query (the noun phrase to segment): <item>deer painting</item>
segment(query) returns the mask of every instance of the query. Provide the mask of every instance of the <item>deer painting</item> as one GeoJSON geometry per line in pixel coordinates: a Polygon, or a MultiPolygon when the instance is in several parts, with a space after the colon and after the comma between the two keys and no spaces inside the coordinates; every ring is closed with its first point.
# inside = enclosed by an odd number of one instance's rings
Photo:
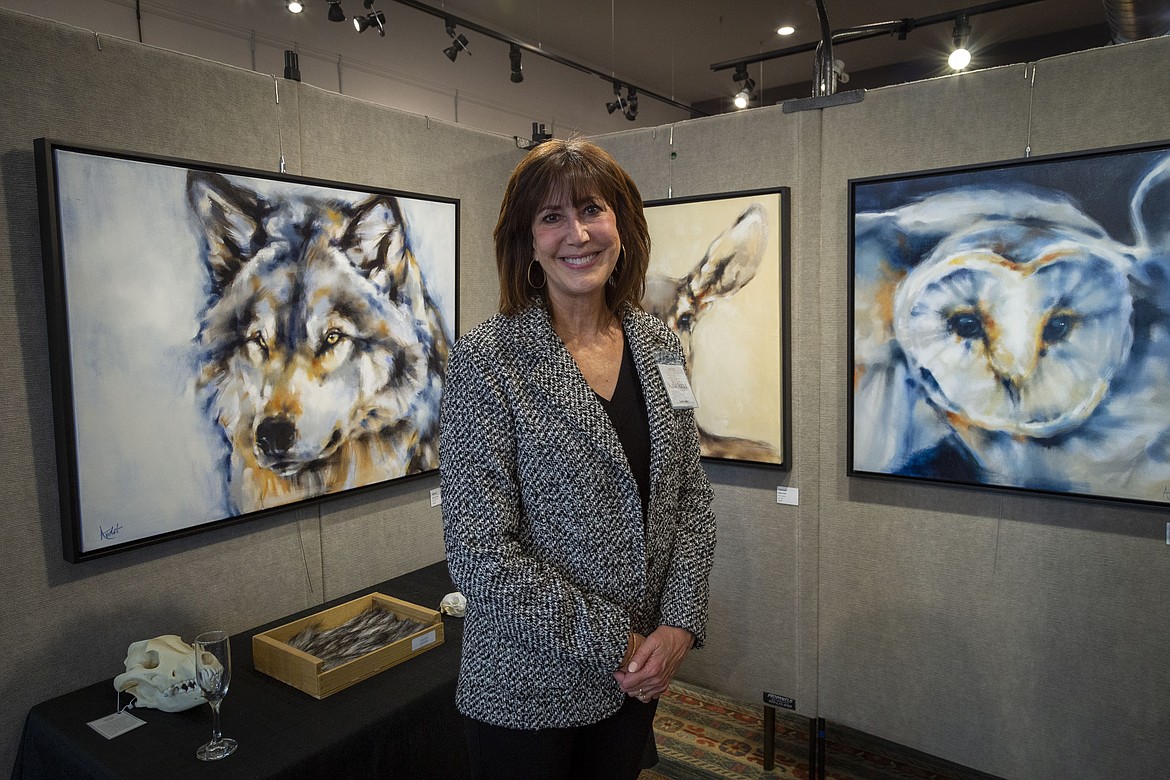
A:
{"type": "MultiPolygon", "coordinates": [[[[710,205],[711,201],[661,204],[678,212],[660,219],[663,209],[652,204],[646,209],[654,246],[642,306],[663,321],[679,336],[687,362],[688,374],[701,406],[696,413],[703,456],[770,463],[780,463],[779,387],[774,393],[753,391],[751,383],[773,363],[779,364],[779,307],[762,306],[765,322],[751,316],[758,308],[738,312],[736,306],[748,285],[758,278],[769,247],[776,244],[775,214],[770,215],[768,205],[750,197],[718,202],[728,216],[698,220],[692,210],[710,205]],[[760,425],[760,419],[775,419],[776,425],[760,425]],[[738,363],[728,363],[728,356],[739,356],[738,363]],[[775,412],[760,415],[762,405],[775,412]]],[[[764,264],[775,285],[763,283],[762,298],[779,296],[779,282],[774,264],[764,264]]]]}

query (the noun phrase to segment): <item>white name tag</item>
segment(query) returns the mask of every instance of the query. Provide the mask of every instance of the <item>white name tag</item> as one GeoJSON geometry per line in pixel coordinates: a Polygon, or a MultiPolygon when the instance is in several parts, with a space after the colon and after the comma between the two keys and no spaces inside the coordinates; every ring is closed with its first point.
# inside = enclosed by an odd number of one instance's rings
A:
{"type": "Polygon", "coordinates": [[[657,365],[673,409],[694,409],[698,407],[698,403],[687,378],[684,366],[680,364],[659,363],[657,365]]]}
{"type": "Polygon", "coordinates": [[[87,724],[104,737],[110,739],[125,733],[141,725],[145,725],[145,721],[141,720],[127,712],[121,711],[90,722],[87,724]]]}

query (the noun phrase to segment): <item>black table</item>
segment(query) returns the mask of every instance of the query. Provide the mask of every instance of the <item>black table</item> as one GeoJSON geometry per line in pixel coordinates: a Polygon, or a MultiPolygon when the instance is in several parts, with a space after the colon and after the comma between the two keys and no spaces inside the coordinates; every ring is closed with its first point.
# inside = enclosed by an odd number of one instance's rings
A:
{"type": "MultiPolygon", "coordinates": [[[[233,679],[222,709],[223,732],[240,743],[234,755],[215,763],[196,760],[195,749],[210,738],[210,710],[206,705],[175,714],[145,708],[131,711],[147,723],[109,741],[85,724],[113,712],[115,695],[111,679],[33,706],[27,717],[12,777],[112,780],[116,778],[377,778],[460,778],[468,775],[462,723],[453,703],[462,635],[462,619],[444,616],[444,644],[320,701],[253,669],[251,635],[322,610],[320,605],[232,637],[233,679]]],[[[374,591],[435,609],[444,594],[453,590],[444,561],[332,601],[325,608],[374,591]]]]}

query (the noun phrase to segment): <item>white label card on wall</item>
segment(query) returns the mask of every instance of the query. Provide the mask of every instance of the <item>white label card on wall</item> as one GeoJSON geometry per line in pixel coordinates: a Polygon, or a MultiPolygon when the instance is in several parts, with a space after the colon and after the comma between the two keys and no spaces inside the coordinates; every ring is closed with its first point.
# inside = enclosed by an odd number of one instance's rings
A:
{"type": "Polygon", "coordinates": [[[140,726],[145,725],[144,721],[125,711],[121,711],[87,723],[88,725],[107,739],[111,739],[140,726]]]}
{"type": "Polygon", "coordinates": [[[430,491],[430,506],[433,507],[441,505],[441,488],[435,488],[430,491]]]}
{"type": "Polygon", "coordinates": [[[778,486],[776,490],[776,500],[778,504],[792,505],[795,506],[799,505],[799,489],[794,487],[778,486]]]}

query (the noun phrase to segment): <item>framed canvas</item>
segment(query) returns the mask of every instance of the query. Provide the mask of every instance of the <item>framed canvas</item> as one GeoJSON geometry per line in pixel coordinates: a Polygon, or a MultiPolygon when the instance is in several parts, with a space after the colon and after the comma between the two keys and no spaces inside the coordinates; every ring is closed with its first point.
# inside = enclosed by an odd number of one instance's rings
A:
{"type": "Polygon", "coordinates": [[[688,377],[699,405],[695,411],[703,457],[789,468],[788,309],[789,189],[780,188],[651,201],[644,204],[652,245],[643,307],[666,323],[679,337],[686,357],[688,377]]]}
{"type": "Polygon", "coordinates": [[[850,181],[850,368],[848,472],[1161,506],[1170,503],[1170,144],[1159,144],[1070,154],[903,175],[850,181]]]}
{"type": "Polygon", "coordinates": [[[438,409],[449,345],[456,334],[458,200],[38,140],[36,144],[64,553],[74,562],[437,469],[438,409]]]}

